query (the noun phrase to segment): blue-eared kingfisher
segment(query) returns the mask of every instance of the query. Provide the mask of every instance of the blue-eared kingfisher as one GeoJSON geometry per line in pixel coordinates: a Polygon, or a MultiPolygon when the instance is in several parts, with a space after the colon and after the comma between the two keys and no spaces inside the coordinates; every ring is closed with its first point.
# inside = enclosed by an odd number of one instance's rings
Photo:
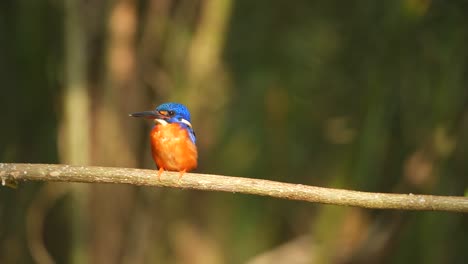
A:
{"type": "Polygon", "coordinates": [[[152,155],[154,161],[159,169],[158,176],[159,181],[161,175],[164,170],[180,172],[179,180],[184,173],[197,168],[197,157],[198,159],[197,149],[195,144],[196,140],[195,133],[192,127],[190,113],[187,107],[182,104],[170,102],[161,104],[151,111],[137,112],[129,115],[133,117],[141,117],[154,120],[155,124],[150,133],[150,140],[152,155]]]}

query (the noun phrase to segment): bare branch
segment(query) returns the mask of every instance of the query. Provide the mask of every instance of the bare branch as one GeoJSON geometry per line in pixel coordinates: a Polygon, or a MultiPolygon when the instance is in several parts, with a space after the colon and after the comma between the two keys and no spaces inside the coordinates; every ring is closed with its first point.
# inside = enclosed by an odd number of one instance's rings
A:
{"type": "Polygon", "coordinates": [[[159,182],[156,176],[158,171],[151,170],[105,167],[77,166],[45,164],[28,164],[0,163],[0,177],[3,183],[10,181],[24,181],[28,180],[36,181],[71,182],[96,183],[120,183],[150,186],[159,186],[210,191],[219,191],[267,196],[286,199],[329,204],[381,209],[419,210],[447,211],[468,213],[468,201],[467,197],[380,193],[374,193],[327,188],[286,183],[257,179],[193,173],[186,173],[179,182],[179,172],[164,172],[159,182]]]}

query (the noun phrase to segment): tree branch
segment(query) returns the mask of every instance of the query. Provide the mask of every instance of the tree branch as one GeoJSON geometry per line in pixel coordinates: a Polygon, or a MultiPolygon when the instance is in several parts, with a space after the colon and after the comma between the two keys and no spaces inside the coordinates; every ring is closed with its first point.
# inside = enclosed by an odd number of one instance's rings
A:
{"type": "Polygon", "coordinates": [[[468,213],[468,197],[420,195],[407,194],[373,193],[302,185],[257,179],[193,173],[185,173],[179,182],[179,172],[163,172],[160,182],[157,178],[157,171],[153,170],[106,167],[77,166],[44,164],[0,163],[0,177],[3,185],[9,181],[41,181],[64,182],[101,183],[120,183],[149,186],[160,186],[187,189],[193,189],[209,191],[219,191],[267,196],[286,199],[329,204],[381,209],[418,210],[448,211],[468,213]]]}

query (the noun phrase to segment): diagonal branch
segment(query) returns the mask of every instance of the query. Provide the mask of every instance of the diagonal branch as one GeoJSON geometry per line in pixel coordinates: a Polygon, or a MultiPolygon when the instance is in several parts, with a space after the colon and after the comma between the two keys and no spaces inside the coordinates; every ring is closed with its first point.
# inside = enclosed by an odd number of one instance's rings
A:
{"type": "Polygon", "coordinates": [[[468,201],[467,197],[380,193],[363,192],[310,186],[257,179],[193,173],[186,173],[179,182],[179,172],[166,172],[162,174],[160,182],[156,176],[158,171],[152,170],[106,167],[78,166],[43,164],[0,163],[0,177],[3,185],[9,181],[41,181],[64,182],[101,183],[119,183],[150,186],[160,186],[187,189],[193,189],[209,191],[219,191],[267,196],[286,199],[329,204],[381,209],[418,210],[448,211],[468,213],[468,201]]]}

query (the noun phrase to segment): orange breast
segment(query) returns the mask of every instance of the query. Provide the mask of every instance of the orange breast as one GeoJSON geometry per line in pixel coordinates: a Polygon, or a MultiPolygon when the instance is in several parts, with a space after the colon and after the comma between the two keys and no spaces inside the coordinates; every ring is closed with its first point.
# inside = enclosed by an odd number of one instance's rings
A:
{"type": "Polygon", "coordinates": [[[150,135],[151,141],[152,156],[158,168],[162,168],[165,170],[176,171],[180,171],[184,170],[189,171],[195,169],[197,166],[197,150],[195,144],[190,139],[187,131],[183,129],[177,124],[168,124],[166,125],[156,125],[152,130],[150,135]]]}

